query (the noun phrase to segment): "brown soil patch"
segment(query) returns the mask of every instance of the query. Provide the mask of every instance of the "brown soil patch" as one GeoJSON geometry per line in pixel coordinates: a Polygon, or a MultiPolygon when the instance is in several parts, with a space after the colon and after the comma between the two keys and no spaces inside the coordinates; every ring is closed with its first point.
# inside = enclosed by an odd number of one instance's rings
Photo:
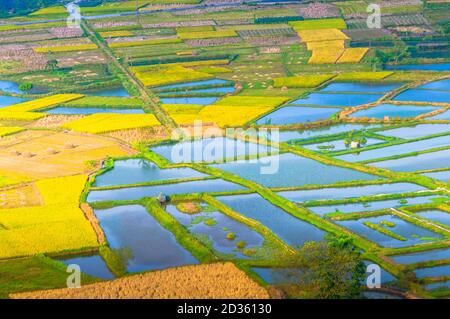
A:
{"type": "Polygon", "coordinates": [[[129,144],[135,144],[141,142],[145,142],[150,143],[156,141],[164,140],[168,138],[168,133],[164,127],[160,126],[161,127],[142,128],[136,129],[124,130],[116,131],[104,134],[106,136],[112,137],[125,142],[129,144]]]}
{"type": "Polygon", "coordinates": [[[236,298],[241,299],[269,298],[268,291],[250,279],[246,274],[231,263],[216,263],[210,264],[180,267],[121,278],[113,281],[84,286],[78,289],[62,289],[15,294],[11,295],[12,298],[21,299],[118,299],[151,299],[155,298],[176,299],[197,299],[201,298],[226,299],[236,298]]]}
{"type": "Polygon", "coordinates": [[[33,122],[30,126],[30,127],[39,128],[56,128],[61,126],[67,123],[81,118],[85,116],[82,115],[50,115],[33,122]]]}
{"type": "Polygon", "coordinates": [[[15,208],[19,207],[32,206],[37,206],[42,204],[41,196],[37,188],[34,184],[30,184],[22,186],[0,190],[0,209],[15,208]]]}

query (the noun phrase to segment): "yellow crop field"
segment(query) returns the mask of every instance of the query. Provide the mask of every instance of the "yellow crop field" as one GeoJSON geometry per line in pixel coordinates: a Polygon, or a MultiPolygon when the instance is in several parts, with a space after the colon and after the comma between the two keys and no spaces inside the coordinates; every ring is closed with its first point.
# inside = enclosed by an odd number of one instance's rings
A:
{"type": "Polygon", "coordinates": [[[17,120],[30,121],[39,119],[44,117],[48,115],[43,113],[30,112],[26,112],[6,111],[0,110],[0,119],[5,120],[17,120]]]}
{"type": "Polygon", "coordinates": [[[309,64],[331,64],[336,63],[339,58],[342,54],[344,50],[338,47],[334,47],[336,48],[328,49],[316,49],[312,51],[312,55],[308,61],[309,64]]]}
{"type": "Polygon", "coordinates": [[[35,182],[41,197],[42,205],[36,206],[7,209],[0,209],[0,224],[4,225],[7,229],[0,232],[0,258],[28,256],[40,253],[49,253],[68,250],[75,250],[98,246],[96,235],[88,221],[79,207],[79,198],[87,179],[86,175],[72,176],[48,179],[35,182]]]}
{"type": "Polygon", "coordinates": [[[198,71],[211,74],[228,73],[232,72],[231,70],[225,67],[215,66],[203,66],[199,68],[197,68],[197,72],[198,71]]]}
{"type": "Polygon", "coordinates": [[[111,48],[117,48],[132,47],[137,46],[154,45],[165,44],[178,43],[182,42],[180,39],[176,38],[171,38],[167,39],[154,39],[138,41],[118,42],[114,42],[107,45],[111,48]]]}
{"type": "Polygon", "coordinates": [[[346,40],[350,38],[338,29],[332,28],[330,29],[320,29],[302,30],[298,30],[297,32],[300,37],[302,42],[316,42],[320,41],[339,40],[346,40]]]}
{"type": "Polygon", "coordinates": [[[349,72],[338,74],[334,80],[339,81],[352,81],[365,80],[369,81],[374,80],[380,80],[385,78],[393,74],[393,72],[391,71],[383,71],[379,72],[349,72]]]}
{"type": "Polygon", "coordinates": [[[171,84],[181,82],[186,82],[191,81],[208,79],[214,77],[210,74],[206,73],[197,71],[178,65],[168,65],[164,66],[152,66],[150,67],[146,66],[145,69],[138,67],[132,69],[135,74],[140,81],[146,86],[158,86],[167,84],[171,84]]]}
{"type": "Polygon", "coordinates": [[[182,32],[178,33],[178,37],[181,39],[185,40],[192,39],[205,39],[212,38],[233,37],[238,37],[237,33],[234,30],[230,29],[228,30],[209,31],[193,32],[182,32]]]}
{"type": "Polygon", "coordinates": [[[153,114],[126,114],[104,113],[98,113],[67,123],[62,127],[76,131],[96,134],[97,133],[103,133],[108,132],[128,129],[148,127],[161,125],[153,114]]]}
{"type": "Polygon", "coordinates": [[[289,98],[285,97],[276,97],[254,96],[227,96],[217,101],[212,105],[228,106],[233,107],[240,106],[263,107],[276,107],[289,100],[289,98]]]}
{"type": "Polygon", "coordinates": [[[72,45],[58,46],[42,47],[34,48],[34,51],[37,53],[61,52],[65,52],[80,51],[94,50],[98,48],[95,44],[81,44],[79,45],[72,45]]]}
{"type": "Polygon", "coordinates": [[[181,62],[164,64],[152,65],[138,66],[131,68],[135,72],[147,72],[155,70],[155,68],[162,67],[180,67],[178,66],[185,67],[209,66],[221,65],[225,65],[231,62],[227,59],[218,59],[216,60],[205,60],[195,61],[181,62]]]}
{"type": "Polygon", "coordinates": [[[327,49],[331,51],[336,49],[343,50],[345,49],[345,42],[341,40],[332,40],[328,41],[310,42],[307,43],[307,49],[312,51],[317,50],[327,50],[327,49]]]}
{"type": "Polygon", "coordinates": [[[81,94],[59,94],[50,96],[17,104],[3,108],[0,111],[28,112],[42,109],[54,106],[75,100],[85,96],[81,94]]]}
{"type": "Polygon", "coordinates": [[[127,30],[119,30],[115,31],[109,31],[99,32],[100,36],[104,38],[122,37],[133,36],[133,34],[131,31],[127,30]]]}
{"type": "Polygon", "coordinates": [[[362,60],[362,59],[368,51],[370,49],[366,48],[346,48],[341,56],[338,60],[337,63],[356,63],[362,60]]]}
{"type": "Polygon", "coordinates": [[[332,28],[341,29],[346,29],[347,27],[345,21],[341,18],[333,18],[331,19],[318,19],[298,21],[291,21],[287,23],[296,30],[321,29],[328,29],[332,28]]]}
{"type": "Polygon", "coordinates": [[[322,74],[320,75],[307,75],[287,77],[277,78],[274,79],[274,87],[278,88],[283,86],[294,88],[313,88],[334,77],[336,75],[330,74],[322,74]]]}
{"type": "Polygon", "coordinates": [[[14,134],[20,132],[24,130],[24,128],[18,127],[0,127],[0,137],[9,135],[14,134]]]}

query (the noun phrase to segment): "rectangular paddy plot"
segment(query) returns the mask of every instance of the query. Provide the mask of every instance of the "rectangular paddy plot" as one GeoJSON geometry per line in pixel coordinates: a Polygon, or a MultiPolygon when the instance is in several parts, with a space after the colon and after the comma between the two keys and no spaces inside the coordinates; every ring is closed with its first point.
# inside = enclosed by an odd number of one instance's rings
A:
{"type": "Polygon", "coordinates": [[[428,90],[414,89],[410,89],[403,92],[396,96],[393,100],[398,101],[405,101],[426,102],[449,103],[450,99],[450,91],[428,90]]]}
{"type": "Polygon", "coordinates": [[[164,104],[184,104],[203,105],[208,105],[213,103],[217,101],[219,99],[216,97],[180,97],[178,98],[161,98],[161,102],[164,104]]]}
{"type": "Polygon", "coordinates": [[[448,281],[437,282],[424,285],[425,289],[430,290],[450,288],[450,280],[446,280],[448,281]]]}
{"type": "Polygon", "coordinates": [[[146,113],[141,109],[133,108],[128,109],[110,108],[90,108],[68,107],[57,107],[44,112],[48,114],[63,115],[87,115],[99,113],[107,113],[128,114],[142,114],[146,113]]]}
{"type": "Polygon", "coordinates": [[[426,173],[420,174],[422,175],[435,179],[448,183],[450,182],[450,170],[446,170],[448,171],[443,171],[426,173]]]}
{"type": "Polygon", "coordinates": [[[285,153],[278,156],[272,156],[263,158],[257,161],[250,162],[248,161],[239,161],[228,163],[211,165],[214,167],[255,182],[267,187],[284,187],[299,186],[309,184],[332,184],[337,182],[355,180],[370,180],[380,178],[380,177],[341,167],[326,165],[308,158],[303,157],[290,153],[285,153]]]}
{"type": "Polygon", "coordinates": [[[393,118],[399,117],[402,118],[413,118],[418,116],[424,114],[437,110],[440,107],[426,106],[405,105],[383,104],[378,105],[370,108],[357,111],[351,114],[351,117],[364,117],[382,119],[386,116],[393,118]]]}
{"type": "Polygon", "coordinates": [[[115,277],[109,269],[104,261],[101,256],[97,255],[91,256],[84,256],[71,258],[67,259],[62,259],[58,261],[60,261],[67,265],[75,264],[79,266],[82,272],[90,276],[103,279],[108,280],[114,279],[115,277]]]}
{"type": "Polygon", "coordinates": [[[450,91],[450,79],[444,79],[446,80],[441,80],[427,83],[416,88],[421,89],[439,90],[450,91]]]}
{"type": "Polygon", "coordinates": [[[442,210],[434,209],[436,210],[432,210],[420,211],[414,213],[418,215],[420,215],[419,216],[430,220],[435,221],[448,226],[450,227],[450,212],[447,212],[442,210]]]}
{"type": "Polygon", "coordinates": [[[346,161],[353,162],[366,161],[381,158],[416,152],[447,146],[449,145],[450,136],[441,136],[428,139],[412,142],[389,146],[385,147],[361,152],[362,153],[353,153],[335,157],[346,161]]]}
{"type": "Polygon", "coordinates": [[[400,247],[405,247],[433,241],[442,238],[441,235],[415,225],[395,216],[389,215],[384,215],[382,216],[362,218],[355,220],[336,221],[337,224],[346,228],[354,232],[383,247],[395,248],[400,247]],[[404,238],[402,240],[391,237],[367,226],[366,222],[370,223],[394,233],[404,238]],[[392,223],[393,227],[385,226],[383,222],[392,223]]]}
{"type": "Polygon", "coordinates": [[[266,131],[259,130],[258,136],[265,139],[272,140],[277,140],[283,142],[300,139],[307,139],[320,136],[325,136],[339,134],[346,132],[352,131],[367,130],[367,129],[379,127],[379,125],[348,124],[340,124],[332,126],[314,129],[307,130],[289,131],[279,131],[279,134],[271,134],[270,130],[266,131]]]}
{"type": "Polygon", "coordinates": [[[444,112],[436,115],[432,117],[428,118],[430,119],[435,120],[450,120],[450,110],[448,110],[444,112]]]}
{"type": "Polygon", "coordinates": [[[157,196],[161,193],[168,195],[197,193],[208,192],[224,192],[236,190],[245,190],[243,186],[219,179],[215,179],[213,180],[208,180],[194,181],[162,185],[148,186],[124,188],[109,190],[105,190],[91,191],[87,198],[88,202],[121,200],[136,200],[145,197],[153,197],[157,196]]]}
{"type": "Polygon", "coordinates": [[[165,158],[172,163],[208,162],[223,162],[227,160],[232,160],[243,157],[260,155],[264,156],[278,153],[277,149],[263,145],[221,137],[210,138],[199,140],[180,142],[176,144],[158,146],[151,149],[155,153],[165,158]]]}
{"type": "Polygon", "coordinates": [[[413,197],[398,199],[388,200],[374,201],[354,203],[344,204],[339,204],[323,206],[312,206],[307,208],[311,210],[315,213],[321,215],[338,212],[343,213],[349,213],[371,211],[375,211],[385,209],[403,207],[401,206],[420,204],[426,203],[430,203],[432,199],[440,197],[432,195],[428,196],[413,197]]]}
{"type": "Polygon", "coordinates": [[[430,261],[448,259],[450,258],[450,248],[446,248],[448,249],[443,249],[433,250],[415,253],[398,255],[394,256],[390,256],[388,257],[397,263],[402,264],[410,264],[430,261]]]}
{"type": "Polygon", "coordinates": [[[27,99],[19,98],[18,97],[6,96],[0,95],[0,108],[27,101],[27,99]]]}
{"type": "Polygon", "coordinates": [[[450,276],[450,263],[449,265],[437,266],[436,267],[424,268],[418,269],[414,271],[416,274],[417,278],[437,277],[446,276],[450,276]]]}
{"type": "Polygon", "coordinates": [[[281,196],[295,202],[301,202],[317,200],[324,200],[328,199],[330,200],[368,196],[386,194],[391,194],[413,192],[426,189],[424,187],[410,183],[393,183],[391,184],[363,185],[352,187],[344,187],[338,188],[338,187],[303,190],[286,191],[277,193],[281,196]]]}
{"type": "Polygon", "coordinates": [[[153,90],[160,92],[161,91],[170,91],[174,89],[192,88],[196,88],[206,86],[212,86],[219,85],[232,84],[232,82],[226,80],[218,79],[213,79],[209,80],[199,81],[185,83],[169,85],[157,87],[156,86],[153,90]]]}
{"type": "Polygon", "coordinates": [[[315,122],[316,121],[325,120],[329,118],[333,115],[341,111],[341,108],[325,108],[311,107],[287,106],[279,109],[274,112],[267,115],[255,122],[260,125],[268,124],[277,125],[285,125],[299,123],[315,122]]]}
{"type": "Polygon", "coordinates": [[[335,83],[331,83],[324,88],[319,92],[344,92],[377,93],[386,93],[400,87],[404,83],[356,83],[340,82],[335,83]]]}
{"type": "MultiPolygon", "coordinates": [[[[224,94],[233,93],[236,89],[232,86],[228,87],[221,87],[213,88],[197,89],[191,90],[193,89],[181,91],[168,92],[164,94],[176,95],[181,94],[185,94],[189,93],[190,94],[207,93],[211,93],[224,94]]],[[[158,94],[161,95],[161,93],[158,94]]]]}
{"type": "MultiPolygon", "coordinates": [[[[319,143],[303,145],[301,146],[304,148],[316,151],[339,151],[344,150],[351,149],[351,145],[345,143],[345,140],[334,140],[336,141],[331,141],[319,143]]],[[[363,147],[378,144],[383,143],[386,141],[380,139],[370,138],[366,138],[366,142],[364,144],[360,144],[360,147],[363,147]]]]}
{"type": "Polygon", "coordinates": [[[449,159],[450,157],[450,149],[435,152],[420,154],[421,155],[407,157],[394,160],[390,160],[378,162],[370,164],[370,165],[391,170],[403,172],[411,172],[415,171],[437,169],[450,167],[449,159]]]}
{"type": "Polygon", "coordinates": [[[201,178],[209,176],[189,168],[179,168],[161,169],[153,163],[143,159],[129,159],[127,160],[114,161],[114,168],[101,175],[97,176],[93,185],[97,187],[101,187],[119,185],[135,184],[155,181],[174,180],[178,179],[201,178]]]}
{"type": "Polygon", "coordinates": [[[382,131],[375,132],[380,135],[399,138],[404,139],[412,139],[419,138],[424,136],[443,133],[448,132],[450,133],[450,124],[417,124],[419,125],[396,128],[382,131]]]}
{"type": "Polygon", "coordinates": [[[265,239],[258,233],[246,225],[218,211],[203,211],[196,213],[185,213],[181,211],[174,205],[170,205],[166,207],[166,211],[174,217],[193,234],[207,237],[211,243],[212,248],[220,253],[237,258],[245,259],[250,258],[243,253],[243,248],[237,249],[238,242],[245,242],[245,248],[254,249],[260,248],[265,239]],[[234,237],[226,238],[230,233],[234,234],[234,237]]]}
{"type": "Polygon", "coordinates": [[[273,205],[258,194],[251,194],[247,195],[223,196],[216,198],[240,214],[258,221],[269,229],[281,239],[291,246],[302,246],[305,242],[312,241],[321,241],[325,233],[321,230],[310,224],[291,215],[280,208],[273,205]]]}
{"type": "Polygon", "coordinates": [[[369,103],[374,102],[381,98],[383,94],[374,94],[366,93],[368,94],[336,93],[312,93],[306,97],[295,100],[290,104],[297,105],[315,105],[326,106],[347,107],[351,107],[355,106],[369,103]]]}
{"type": "Polygon", "coordinates": [[[108,241],[109,245],[112,250],[121,250],[124,256],[128,257],[126,264],[126,268],[128,272],[139,272],[147,270],[162,269],[189,264],[197,264],[198,262],[191,254],[176,241],[175,236],[159,224],[155,218],[147,212],[145,208],[139,205],[131,205],[129,206],[121,206],[109,209],[101,210],[95,210],[96,215],[108,241]]]}

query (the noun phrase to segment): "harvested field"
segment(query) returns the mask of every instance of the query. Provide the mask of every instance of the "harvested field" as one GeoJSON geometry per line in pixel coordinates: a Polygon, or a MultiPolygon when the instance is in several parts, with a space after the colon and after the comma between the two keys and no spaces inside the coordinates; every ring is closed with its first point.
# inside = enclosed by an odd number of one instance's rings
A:
{"type": "Polygon", "coordinates": [[[268,292],[249,278],[246,274],[231,263],[216,263],[203,265],[176,268],[123,278],[108,282],[93,284],[77,289],[62,289],[15,294],[11,295],[12,298],[19,299],[82,299],[86,298],[93,299],[142,299],[163,298],[186,299],[200,299],[207,298],[222,299],[239,298],[250,299],[269,298],[268,292]]]}

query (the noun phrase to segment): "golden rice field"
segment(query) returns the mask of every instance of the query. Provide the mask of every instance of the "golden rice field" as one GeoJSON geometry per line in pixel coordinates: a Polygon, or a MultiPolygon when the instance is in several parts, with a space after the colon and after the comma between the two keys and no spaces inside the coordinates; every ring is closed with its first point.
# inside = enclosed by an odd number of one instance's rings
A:
{"type": "Polygon", "coordinates": [[[196,39],[220,38],[229,37],[234,37],[238,36],[236,32],[234,30],[230,29],[226,29],[224,30],[207,31],[193,32],[181,32],[177,33],[178,37],[183,40],[196,39]]]}
{"type": "Polygon", "coordinates": [[[41,253],[48,253],[80,249],[98,246],[96,235],[88,221],[79,207],[79,198],[87,179],[86,175],[71,176],[40,180],[35,184],[40,194],[42,205],[7,209],[0,209],[0,223],[6,228],[0,232],[0,258],[9,258],[23,256],[29,256],[41,253]]]}
{"type": "Polygon", "coordinates": [[[59,94],[50,96],[25,102],[12,105],[1,109],[0,111],[28,112],[47,108],[82,98],[85,95],[79,94],[59,94]]]}
{"type": "Polygon", "coordinates": [[[349,72],[341,73],[336,76],[335,80],[340,81],[360,81],[365,80],[369,81],[374,80],[380,80],[385,78],[393,74],[395,72],[389,71],[382,71],[380,72],[349,72]]]}
{"type": "Polygon", "coordinates": [[[277,97],[255,96],[227,96],[213,103],[213,105],[234,107],[236,106],[270,107],[276,107],[286,102],[290,99],[286,97],[277,97]]]}
{"type": "Polygon", "coordinates": [[[288,24],[296,30],[300,30],[321,29],[328,29],[332,28],[339,29],[345,29],[347,28],[346,24],[344,20],[340,18],[332,18],[330,19],[316,19],[312,20],[294,21],[290,21],[288,24]]]}
{"type": "Polygon", "coordinates": [[[321,41],[340,40],[347,40],[350,38],[338,29],[333,28],[331,29],[316,29],[298,30],[297,32],[302,42],[317,42],[321,41]]]}
{"type": "Polygon", "coordinates": [[[227,262],[179,267],[121,278],[116,280],[83,286],[79,289],[61,289],[14,294],[10,297],[17,299],[27,298],[44,299],[130,299],[168,298],[179,299],[228,299],[232,298],[245,299],[261,299],[269,298],[268,291],[253,281],[241,270],[232,263],[227,262]]]}
{"type": "Polygon", "coordinates": [[[312,88],[316,87],[324,82],[329,80],[335,76],[334,74],[322,74],[318,75],[305,75],[288,77],[274,78],[274,87],[278,88],[282,87],[297,88],[312,88]]]}
{"type": "Polygon", "coordinates": [[[34,48],[35,53],[40,53],[61,52],[66,52],[79,51],[96,50],[98,47],[94,44],[82,44],[78,45],[70,45],[56,46],[42,47],[34,48]]]}
{"type": "Polygon", "coordinates": [[[176,65],[168,65],[166,66],[157,66],[147,67],[144,71],[140,71],[140,69],[132,68],[137,78],[146,86],[157,86],[182,82],[201,80],[208,79],[214,77],[210,74],[193,70],[182,66],[176,65]]]}
{"type": "Polygon", "coordinates": [[[0,137],[1,137],[17,133],[24,130],[24,128],[18,127],[0,127],[0,137]]]}
{"type": "Polygon", "coordinates": [[[338,59],[337,63],[356,63],[362,60],[366,53],[368,52],[369,48],[346,48],[339,59],[338,59]]]}
{"type": "Polygon", "coordinates": [[[153,114],[127,114],[105,113],[96,113],[77,120],[64,124],[63,127],[74,131],[97,134],[98,133],[104,133],[113,131],[156,126],[160,124],[153,114]]]}
{"type": "Polygon", "coordinates": [[[42,118],[46,116],[47,115],[43,113],[31,112],[26,112],[10,111],[6,111],[0,110],[0,119],[3,120],[10,120],[29,121],[36,120],[42,118]]]}
{"type": "Polygon", "coordinates": [[[127,30],[119,30],[115,31],[109,31],[99,32],[100,36],[104,38],[122,37],[133,36],[133,34],[131,31],[127,30]]]}

